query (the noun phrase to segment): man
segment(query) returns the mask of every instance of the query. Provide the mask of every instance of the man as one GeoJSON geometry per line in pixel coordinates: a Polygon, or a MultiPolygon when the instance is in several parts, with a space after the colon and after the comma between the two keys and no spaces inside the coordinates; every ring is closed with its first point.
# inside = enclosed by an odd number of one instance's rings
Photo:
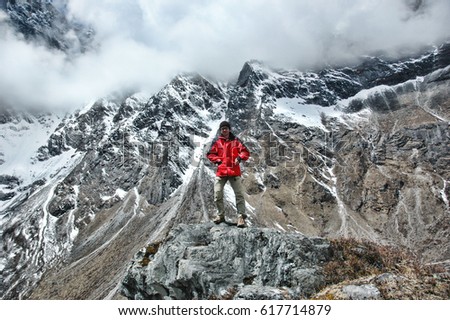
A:
{"type": "Polygon", "coordinates": [[[231,132],[231,127],[228,121],[222,121],[219,126],[220,134],[218,138],[214,140],[206,157],[213,163],[218,165],[216,173],[214,188],[214,200],[219,214],[212,220],[217,224],[225,221],[225,216],[223,199],[224,187],[227,181],[229,181],[233,189],[235,195],[237,212],[238,216],[237,226],[242,228],[246,226],[245,201],[243,188],[241,182],[241,177],[240,162],[248,160],[250,155],[248,150],[244,144],[231,132]]]}

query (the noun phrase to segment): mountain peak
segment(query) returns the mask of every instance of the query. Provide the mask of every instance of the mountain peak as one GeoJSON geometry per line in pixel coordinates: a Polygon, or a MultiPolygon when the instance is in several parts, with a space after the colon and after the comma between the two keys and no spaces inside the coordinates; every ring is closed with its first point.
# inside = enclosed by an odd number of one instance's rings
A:
{"type": "Polygon", "coordinates": [[[249,83],[253,83],[261,81],[268,78],[267,73],[269,70],[265,67],[264,63],[258,60],[251,60],[246,62],[241,70],[237,81],[237,85],[243,87],[247,86],[249,83]]]}

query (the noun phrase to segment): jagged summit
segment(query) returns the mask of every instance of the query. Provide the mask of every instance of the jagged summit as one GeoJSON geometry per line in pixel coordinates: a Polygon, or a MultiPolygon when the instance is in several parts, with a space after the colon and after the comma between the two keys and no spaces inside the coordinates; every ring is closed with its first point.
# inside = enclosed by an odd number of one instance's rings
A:
{"type": "Polygon", "coordinates": [[[256,84],[263,81],[268,78],[267,73],[271,71],[260,61],[256,60],[251,60],[246,62],[241,70],[236,84],[241,87],[244,87],[251,84],[256,84]]]}

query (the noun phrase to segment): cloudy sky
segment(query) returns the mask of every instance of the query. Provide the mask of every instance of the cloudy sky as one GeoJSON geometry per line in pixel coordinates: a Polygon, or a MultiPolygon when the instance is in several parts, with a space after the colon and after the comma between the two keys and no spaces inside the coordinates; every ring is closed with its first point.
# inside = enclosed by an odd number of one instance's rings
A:
{"type": "Polygon", "coordinates": [[[236,77],[245,61],[257,59],[276,67],[307,69],[322,65],[340,63],[353,64],[359,56],[381,51],[394,56],[411,52],[422,46],[437,44],[450,37],[450,1],[446,0],[219,0],[212,1],[203,0],[69,0],[68,15],[93,26],[96,31],[96,39],[100,44],[98,50],[89,52],[70,61],[61,53],[49,51],[43,47],[26,43],[5,26],[6,14],[0,13],[0,99],[10,105],[73,109],[78,108],[91,100],[125,87],[154,93],[167,83],[176,73],[194,71],[225,82],[236,77]]]}

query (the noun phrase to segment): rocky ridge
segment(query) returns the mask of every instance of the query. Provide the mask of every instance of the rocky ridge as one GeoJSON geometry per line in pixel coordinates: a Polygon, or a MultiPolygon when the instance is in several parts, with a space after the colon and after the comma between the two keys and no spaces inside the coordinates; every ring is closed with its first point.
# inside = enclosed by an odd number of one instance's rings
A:
{"type": "Polygon", "coordinates": [[[122,283],[122,292],[128,299],[217,299],[276,300],[312,298],[319,299],[444,299],[450,298],[450,274],[442,270],[423,266],[409,259],[407,254],[399,250],[378,247],[374,244],[354,241],[331,241],[316,237],[306,237],[299,233],[288,233],[266,228],[254,228],[240,229],[222,224],[205,223],[194,225],[179,225],[172,229],[168,237],[162,242],[150,244],[135,256],[122,283]]]}

